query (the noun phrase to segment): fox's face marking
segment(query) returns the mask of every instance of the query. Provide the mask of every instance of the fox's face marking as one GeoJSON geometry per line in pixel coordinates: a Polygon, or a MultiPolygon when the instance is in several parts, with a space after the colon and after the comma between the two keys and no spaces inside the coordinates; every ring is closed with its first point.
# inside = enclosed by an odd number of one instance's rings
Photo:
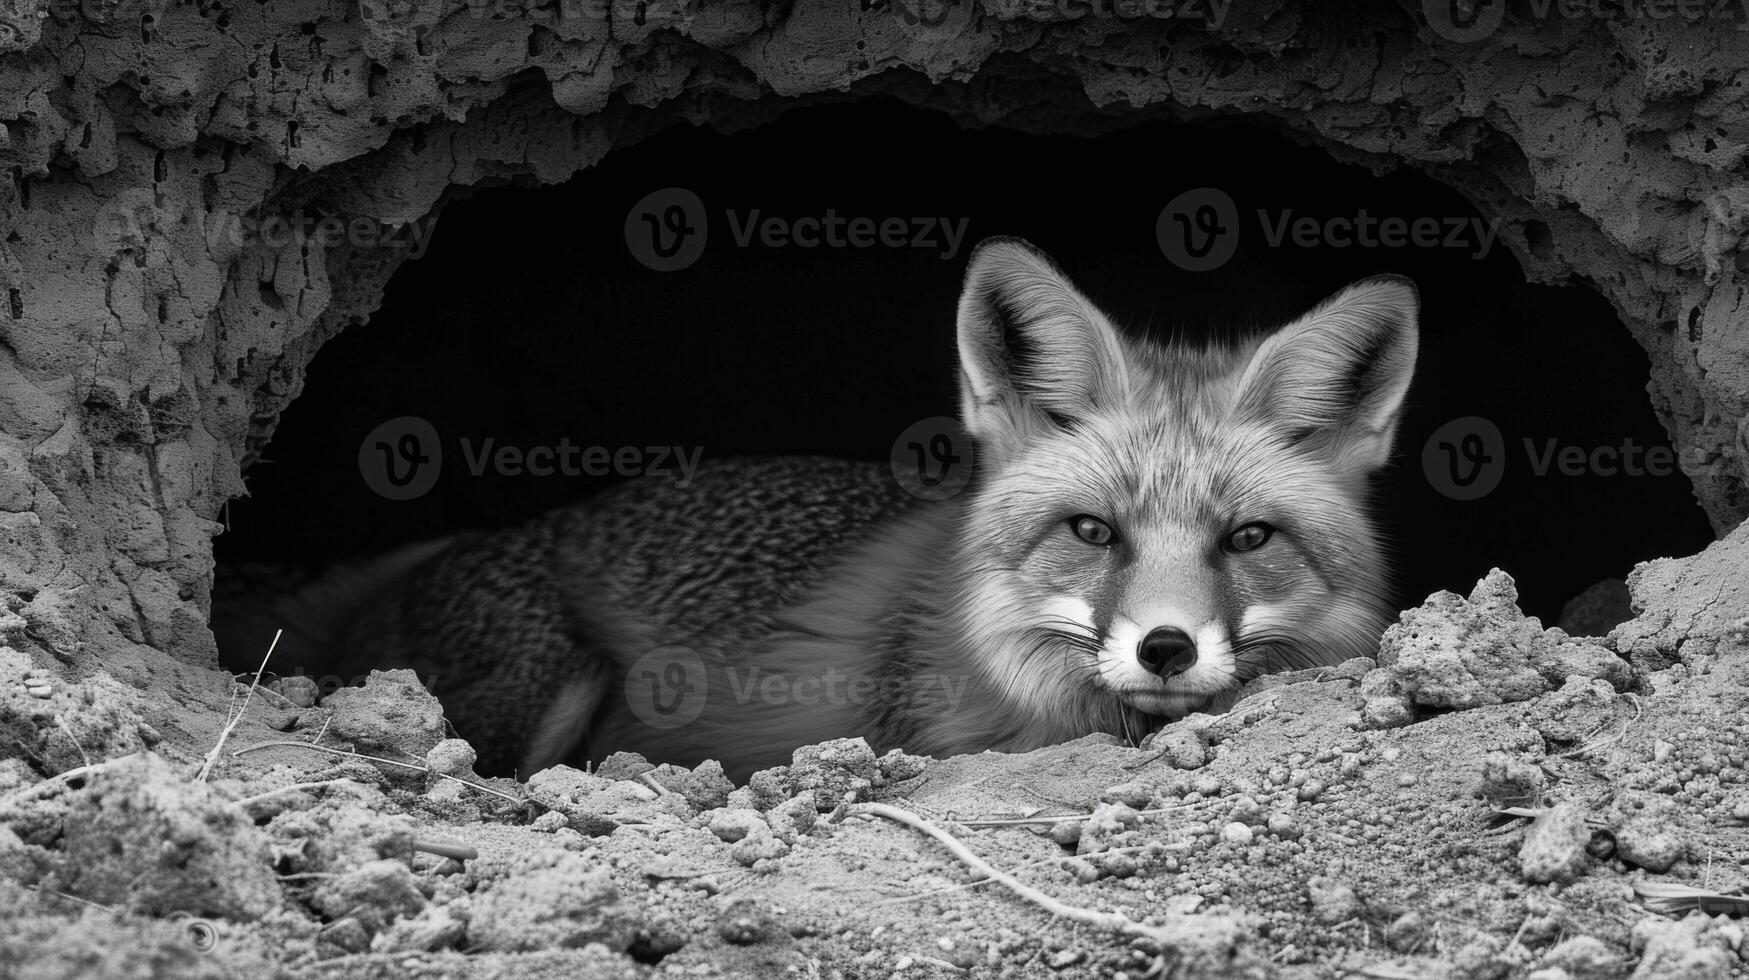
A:
{"type": "Polygon", "coordinates": [[[970,571],[969,627],[993,640],[978,647],[1015,702],[1041,711],[1084,714],[1110,728],[1124,708],[1174,718],[1258,673],[1341,660],[1365,652],[1383,627],[1384,566],[1364,505],[1366,478],[1387,460],[1415,354],[1415,296],[1405,280],[1360,282],[1266,339],[1204,349],[1149,344],[1124,336],[1043,257],[1024,244],[1005,239],[979,247],[961,300],[962,411],[980,451],[959,558],[970,571]]]}

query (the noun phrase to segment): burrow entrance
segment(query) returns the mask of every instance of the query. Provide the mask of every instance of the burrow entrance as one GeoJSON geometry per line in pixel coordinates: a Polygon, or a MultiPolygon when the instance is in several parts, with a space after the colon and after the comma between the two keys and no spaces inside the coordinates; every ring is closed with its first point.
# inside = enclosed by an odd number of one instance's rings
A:
{"type": "MultiPolygon", "coordinates": [[[[1465,590],[1494,565],[1517,577],[1525,610],[1553,624],[1570,598],[1652,556],[1691,554],[1713,538],[1646,395],[1648,359],[1603,299],[1584,285],[1529,285],[1503,236],[1527,231],[1493,225],[1459,194],[1412,170],[1375,174],[1298,143],[1261,121],[1150,122],[1092,137],[963,128],[948,117],[880,98],[794,110],[751,130],[674,129],[622,150],[563,185],[459,190],[422,234],[388,244],[418,256],[393,276],[380,312],[325,344],[261,458],[246,474],[250,497],[231,502],[218,542],[217,602],[260,563],[307,569],[457,529],[510,524],[623,478],[615,472],[540,474],[538,447],[639,451],[667,448],[676,471],[684,457],[797,452],[885,460],[897,436],[919,418],[954,413],[953,307],[967,250],[988,234],[1022,235],[1049,251],[1089,293],[1131,327],[1202,334],[1278,324],[1349,281],[1384,271],[1413,276],[1423,295],[1422,359],[1395,467],[1380,487],[1379,502],[1400,570],[1397,605],[1411,606],[1435,589],[1465,590]],[[708,218],[708,241],[696,260],[679,271],[654,271],[627,247],[627,216],[645,196],[668,187],[695,193],[708,218]],[[1204,187],[1230,199],[1239,229],[1232,258],[1205,272],[1181,268],[1162,250],[1158,222],[1168,201],[1204,187]],[[429,490],[392,500],[361,469],[360,444],[387,422],[412,417],[431,426],[444,460],[429,490]],[[901,221],[903,244],[805,247],[760,241],[758,222],[832,217],[901,221]],[[1395,228],[1435,228],[1434,240],[1397,247],[1366,244],[1368,222],[1378,240],[1395,228]],[[1476,418],[1499,484],[1475,493],[1476,418]],[[522,456],[521,467],[496,462],[507,446],[522,456]]],[[[252,667],[261,645],[251,640],[230,668],[252,667]]]]}

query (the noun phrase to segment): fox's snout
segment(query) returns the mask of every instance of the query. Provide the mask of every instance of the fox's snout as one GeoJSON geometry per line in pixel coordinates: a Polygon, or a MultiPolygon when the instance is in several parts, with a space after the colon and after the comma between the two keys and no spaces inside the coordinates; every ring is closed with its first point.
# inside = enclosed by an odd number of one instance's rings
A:
{"type": "Polygon", "coordinates": [[[1197,663],[1197,648],[1193,639],[1184,630],[1174,626],[1164,626],[1153,629],[1141,640],[1136,652],[1136,660],[1147,671],[1164,679],[1179,675],[1192,668],[1197,663]]]}

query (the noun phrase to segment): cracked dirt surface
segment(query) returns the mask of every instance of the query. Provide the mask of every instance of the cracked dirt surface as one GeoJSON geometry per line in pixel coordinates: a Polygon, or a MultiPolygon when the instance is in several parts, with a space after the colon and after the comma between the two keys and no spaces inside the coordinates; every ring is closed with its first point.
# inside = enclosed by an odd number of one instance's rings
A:
{"type": "MultiPolygon", "coordinates": [[[[690,771],[618,754],[591,774],[560,766],[519,782],[474,776],[472,749],[447,733],[438,707],[409,672],[382,672],[315,705],[305,678],[260,689],[203,782],[198,775],[245,688],[163,658],[126,682],[101,672],[71,683],[41,671],[0,691],[12,736],[33,751],[0,767],[0,960],[9,975],[379,977],[905,976],[1348,977],[1723,978],[1749,975],[1742,927],[1749,854],[1749,529],[1694,557],[1643,564],[1630,581],[1637,617],[1604,637],[1572,637],[1519,614],[1510,578],[1495,571],[1467,597],[1438,593],[1387,630],[1378,659],[1259,679],[1229,713],[1191,716],[1130,747],[1102,735],[1022,755],[876,757],[860,739],[822,744],[735,787],[712,762],[690,771]],[[922,817],[1023,888],[1100,918],[1080,923],[1046,910],[870,803],[922,817]]],[[[8,669],[24,674],[26,657],[7,647],[8,669]]]]}

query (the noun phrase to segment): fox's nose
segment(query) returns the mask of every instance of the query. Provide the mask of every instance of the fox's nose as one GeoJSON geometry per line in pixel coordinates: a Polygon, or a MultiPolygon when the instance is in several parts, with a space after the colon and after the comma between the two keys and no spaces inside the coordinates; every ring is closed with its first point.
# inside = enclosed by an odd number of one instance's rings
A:
{"type": "Polygon", "coordinates": [[[1159,627],[1148,633],[1140,643],[1137,653],[1138,662],[1147,670],[1163,677],[1171,677],[1189,670],[1196,662],[1197,656],[1194,642],[1186,632],[1176,627],[1159,627]]]}

